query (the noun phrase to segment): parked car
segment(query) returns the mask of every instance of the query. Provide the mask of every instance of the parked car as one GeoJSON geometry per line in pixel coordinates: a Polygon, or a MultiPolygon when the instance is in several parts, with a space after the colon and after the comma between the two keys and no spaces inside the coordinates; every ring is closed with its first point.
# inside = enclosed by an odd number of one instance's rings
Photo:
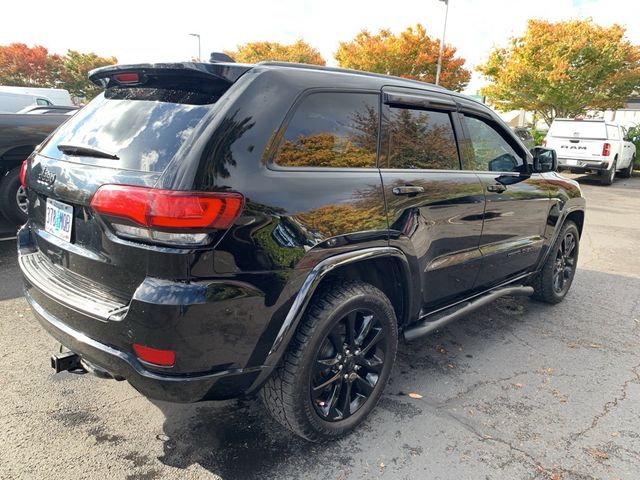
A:
{"type": "Polygon", "coordinates": [[[107,89],[53,134],[29,159],[26,172],[30,219],[18,234],[19,263],[24,276],[27,300],[41,325],[69,350],[51,358],[55,371],[86,370],[127,381],[146,396],[179,403],[261,394],[265,406],[282,425],[308,440],[319,441],[344,435],[359,425],[374,408],[391,373],[399,339],[415,340],[503,295],[532,295],[549,303],[559,303],[568,292],[575,273],[585,206],[578,184],[555,173],[556,153],[539,147],[531,154],[496,115],[484,105],[434,85],[386,76],[324,67],[269,62],[253,65],[196,63],[112,66],[91,71],[89,79],[107,89]]]}
{"type": "Polygon", "coordinates": [[[594,173],[600,176],[602,185],[611,185],[618,171],[624,179],[632,176],[636,154],[636,147],[627,137],[627,130],[620,125],[599,119],[555,119],[552,124],[546,137],[544,145],[557,151],[560,169],[569,170],[574,173],[594,173]]]}
{"type": "Polygon", "coordinates": [[[56,128],[78,109],[75,107],[60,107],[61,111],[56,107],[36,107],[30,107],[28,114],[0,114],[0,214],[16,225],[22,225],[27,219],[27,198],[26,193],[20,182],[20,167],[36,146],[40,143],[56,128]]]}
{"type": "Polygon", "coordinates": [[[532,149],[535,145],[535,141],[529,129],[525,127],[515,127],[513,130],[516,135],[523,143],[528,149],[532,149]]]}
{"type": "Polygon", "coordinates": [[[47,98],[51,104],[63,106],[74,106],[69,91],[65,89],[51,88],[16,86],[0,86],[0,92],[31,95],[31,96],[47,98]]]}

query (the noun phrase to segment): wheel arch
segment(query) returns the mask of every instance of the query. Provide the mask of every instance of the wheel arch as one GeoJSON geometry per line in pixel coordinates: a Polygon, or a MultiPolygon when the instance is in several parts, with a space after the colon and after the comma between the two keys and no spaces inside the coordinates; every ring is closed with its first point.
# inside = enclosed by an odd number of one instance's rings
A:
{"type": "Polygon", "coordinates": [[[575,210],[568,213],[563,223],[564,224],[568,220],[573,221],[577,226],[581,238],[584,224],[584,216],[585,212],[582,210],[575,210]]]}
{"type": "Polygon", "coordinates": [[[573,221],[577,226],[580,238],[582,235],[584,224],[585,213],[584,206],[584,200],[581,206],[576,205],[568,209],[562,213],[556,223],[550,240],[543,253],[540,257],[536,266],[535,272],[540,270],[544,264],[551,250],[551,247],[555,242],[567,220],[573,221]]]}
{"type": "Polygon", "coordinates": [[[308,274],[294,299],[292,304],[267,356],[266,365],[274,366],[280,359],[284,353],[312,297],[322,283],[333,278],[359,279],[372,284],[384,292],[389,298],[396,312],[399,326],[406,323],[410,317],[410,308],[412,300],[410,289],[402,287],[410,282],[410,272],[409,263],[405,255],[400,249],[393,247],[372,247],[330,256],[317,264],[308,274]]]}

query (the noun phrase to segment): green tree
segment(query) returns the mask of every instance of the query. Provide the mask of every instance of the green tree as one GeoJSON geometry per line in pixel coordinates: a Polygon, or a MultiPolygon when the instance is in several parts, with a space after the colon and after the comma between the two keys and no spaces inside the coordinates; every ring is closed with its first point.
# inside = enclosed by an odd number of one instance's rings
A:
{"type": "Polygon", "coordinates": [[[67,54],[62,58],[60,64],[59,80],[60,88],[68,89],[72,96],[79,98],[86,102],[92,99],[102,91],[102,88],[92,83],[88,78],[88,72],[93,69],[117,63],[117,57],[101,57],[92,52],[84,53],[72,50],[68,50],[67,54]]]}
{"type": "Polygon", "coordinates": [[[571,117],[592,109],[620,108],[631,93],[640,89],[640,48],[630,43],[625,37],[625,30],[622,26],[601,27],[589,19],[553,23],[542,20],[530,20],[524,35],[512,38],[507,48],[496,48],[490,55],[486,63],[477,68],[492,82],[480,92],[496,102],[501,110],[525,109],[540,115],[549,125],[555,117],[571,117]]]}
{"type": "Polygon", "coordinates": [[[295,63],[299,63],[321,65],[327,64],[319,51],[301,39],[289,45],[282,44],[275,42],[251,42],[243,45],[239,45],[235,51],[225,51],[225,53],[233,58],[236,62],[253,64],[262,61],[283,61],[295,63]]]}
{"type": "MultiPolygon", "coordinates": [[[[394,35],[390,30],[386,29],[381,30],[375,35],[363,29],[352,41],[340,43],[335,57],[341,67],[393,75],[428,82],[434,82],[435,78],[440,45],[439,40],[428,36],[425,29],[420,23],[414,27],[409,27],[398,35],[394,35]]],[[[440,85],[453,90],[460,91],[468,84],[471,75],[470,71],[464,68],[465,60],[456,56],[456,48],[445,43],[442,61],[442,69],[440,77],[440,85]]]]}

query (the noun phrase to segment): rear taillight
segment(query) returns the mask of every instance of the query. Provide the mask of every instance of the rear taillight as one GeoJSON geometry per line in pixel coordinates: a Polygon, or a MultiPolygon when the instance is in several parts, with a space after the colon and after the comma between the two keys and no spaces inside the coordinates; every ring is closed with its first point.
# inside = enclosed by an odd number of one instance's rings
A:
{"type": "Polygon", "coordinates": [[[28,160],[24,160],[21,166],[19,175],[19,179],[22,186],[22,187],[26,187],[26,176],[28,165],[28,160]]]}
{"type": "Polygon", "coordinates": [[[547,139],[545,137],[542,141],[542,146],[545,147],[546,147],[547,143],[547,139]]]}
{"type": "Polygon", "coordinates": [[[146,187],[119,185],[103,185],[96,191],[89,205],[98,213],[109,217],[116,232],[124,236],[148,239],[160,242],[173,244],[178,243],[191,245],[206,243],[209,237],[208,232],[215,230],[221,230],[229,228],[241,213],[244,202],[243,195],[233,192],[191,192],[155,189],[146,187]],[[125,220],[124,225],[114,220],[119,218],[125,220]]]}
{"type": "Polygon", "coordinates": [[[174,350],[168,350],[158,349],[134,343],[133,348],[138,358],[143,361],[150,364],[167,367],[173,366],[175,363],[176,355],[174,350]]]}
{"type": "Polygon", "coordinates": [[[140,76],[138,73],[131,72],[127,73],[123,73],[115,74],[113,77],[118,83],[123,84],[135,84],[140,82],[140,76]]]}
{"type": "Polygon", "coordinates": [[[609,156],[610,154],[611,149],[611,145],[608,143],[604,143],[603,146],[602,152],[602,156],[609,156]]]}

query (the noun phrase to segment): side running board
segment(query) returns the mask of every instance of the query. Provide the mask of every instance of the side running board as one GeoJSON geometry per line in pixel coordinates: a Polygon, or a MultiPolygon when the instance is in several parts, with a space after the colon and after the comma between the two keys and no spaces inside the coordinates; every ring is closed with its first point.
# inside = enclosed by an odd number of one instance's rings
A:
{"type": "Polygon", "coordinates": [[[420,321],[404,330],[403,334],[405,341],[411,341],[429,334],[434,331],[443,327],[452,321],[465,316],[477,309],[503,296],[509,295],[522,296],[531,296],[534,292],[533,287],[519,285],[517,286],[511,286],[495,289],[480,297],[470,301],[464,302],[449,309],[426,316],[420,321]]]}

